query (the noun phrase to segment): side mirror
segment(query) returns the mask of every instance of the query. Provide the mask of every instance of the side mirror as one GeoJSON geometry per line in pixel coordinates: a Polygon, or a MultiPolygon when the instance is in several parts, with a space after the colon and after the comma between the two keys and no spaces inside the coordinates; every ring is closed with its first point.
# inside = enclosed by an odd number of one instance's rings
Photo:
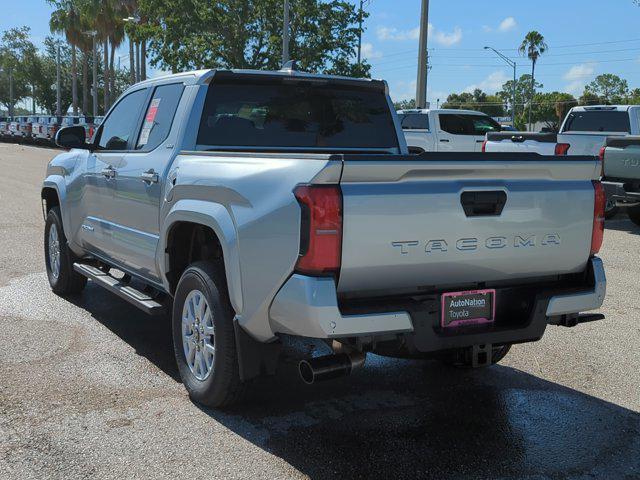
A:
{"type": "Polygon", "coordinates": [[[83,126],[71,126],[62,128],[56,133],[55,143],[62,148],[71,149],[77,148],[80,149],[87,149],[91,147],[86,142],[86,132],[83,126]]]}

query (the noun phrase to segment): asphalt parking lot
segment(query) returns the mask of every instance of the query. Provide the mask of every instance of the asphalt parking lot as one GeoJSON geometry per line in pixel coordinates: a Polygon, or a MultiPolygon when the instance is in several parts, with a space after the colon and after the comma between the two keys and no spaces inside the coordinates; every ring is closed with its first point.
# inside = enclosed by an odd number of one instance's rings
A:
{"type": "Polygon", "coordinates": [[[254,384],[245,404],[228,411],[205,410],[191,403],[179,381],[173,360],[168,322],[147,317],[131,306],[90,284],[81,296],[65,300],[53,295],[48,288],[42,256],[43,223],[39,193],[47,161],[58,153],[54,150],[0,143],[0,479],[142,478],[397,478],[640,479],[640,230],[622,214],[608,223],[603,254],[608,276],[608,297],[603,310],[608,319],[570,329],[551,327],[539,343],[515,346],[501,365],[478,371],[453,370],[434,362],[370,358],[367,367],[350,378],[310,387],[297,380],[292,363],[284,362],[279,376],[254,384]]]}

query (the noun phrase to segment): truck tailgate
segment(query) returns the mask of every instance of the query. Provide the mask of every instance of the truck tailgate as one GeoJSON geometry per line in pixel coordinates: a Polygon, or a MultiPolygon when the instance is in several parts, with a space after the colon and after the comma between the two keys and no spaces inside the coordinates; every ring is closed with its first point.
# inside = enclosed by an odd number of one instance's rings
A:
{"type": "Polygon", "coordinates": [[[343,240],[341,269],[338,288],[341,293],[383,290],[418,290],[446,288],[485,282],[507,281],[578,272],[584,270],[589,257],[593,222],[594,191],[592,180],[599,178],[599,164],[594,157],[542,157],[538,155],[490,154],[461,154],[425,154],[418,157],[379,157],[345,156],[341,185],[343,196],[343,240]]]}
{"type": "Polygon", "coordinates": [[[607,139],[604,166],[604,177],[608,179],[633,180],[640,181],[640,137],[636,136],[630,136],[626,137],[611,137],[607,139]]]}

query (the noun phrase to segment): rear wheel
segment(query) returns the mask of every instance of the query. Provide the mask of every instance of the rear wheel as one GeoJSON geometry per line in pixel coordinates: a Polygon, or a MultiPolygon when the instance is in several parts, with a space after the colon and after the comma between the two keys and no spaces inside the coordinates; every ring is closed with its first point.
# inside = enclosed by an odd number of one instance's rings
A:
{"type": "Polygon", "coordinates": [[[188,267],[181,277],[175,294],[172,323],[175,356],[182,380],[191,398],[196,402],[209,407],[219,407],[228,406],[240,400],[245,390],[245,385],[240,380],[233,322],[234,313],[229,300],[222,267],[210,262],[197,262],[188,267]]]}
{"type": "MultiPolygon", "coordinates": [[[[460,349],[450,352],[441,358],[442,362],[448,365],[463,368],[471,368],[473,365],[472,352],[472,348],[463,348],[465,349],[460,349]]],[[[494,346],[492,349],[491,365],[497,364],[510,352],[511,344],[505,344],[507,345],[494,346]]]]}
{"type": "Polygon", "coordinates": [[[52,207],[48,213],[45,227],[44,244],[45,262],[48,279],[53,292],[59,295],[64,295],[78,293],[84,289],[87,281],[86,277],[82,276],[73,269],[73,264],[76,258],[68,246],[66,237],[64,233],[59,207],[52,207]]]}
{"type": "Polygon", "coordinates": [[[635,205],[637,206],[629,207],[628,209],[628,213],[629,217],[633,223],[639,226],[640,226],[640,205],[635,205]]]}

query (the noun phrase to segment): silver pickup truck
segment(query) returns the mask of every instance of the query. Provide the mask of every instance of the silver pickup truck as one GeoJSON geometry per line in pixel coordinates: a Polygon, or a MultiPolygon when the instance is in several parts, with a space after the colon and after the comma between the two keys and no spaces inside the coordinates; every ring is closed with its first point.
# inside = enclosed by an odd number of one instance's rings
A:
{"type": "Polygon", "coordinates": [[[249,379],[274,372],[283,343],[294,336],[320,340],[332,348],[332,354],[303,359],[298,366],[303,380],[309,383],[346,374],[363,364],[367,353],[416,358],[433,357],[460,366],[487,366],[503,359],[512,344],[539,340],[549,324],[569,326],[603,317],[581,313],[600,308],[605,295],[606,280],[602,262],[596,255],[602,243],[604,196],[599,181],[601,166],[596,157],[546,157],[525,154],[437,153],[410,156],[384,82],[305,74],[291,69],[275,72],[241,71],[200,71],[150,80],[131,87],[113,107],[89,144],[81,125],[60,129],[56,143],[71,150],[51,160],[41,193],[46,221],[44,248],[48,278],[54,293],[65,295],[81,292],[88,278],[152,315],[171,314],[176,359],[183,382],[194,401],[211,406],[226,406],[239,399],[249,379]]]}

